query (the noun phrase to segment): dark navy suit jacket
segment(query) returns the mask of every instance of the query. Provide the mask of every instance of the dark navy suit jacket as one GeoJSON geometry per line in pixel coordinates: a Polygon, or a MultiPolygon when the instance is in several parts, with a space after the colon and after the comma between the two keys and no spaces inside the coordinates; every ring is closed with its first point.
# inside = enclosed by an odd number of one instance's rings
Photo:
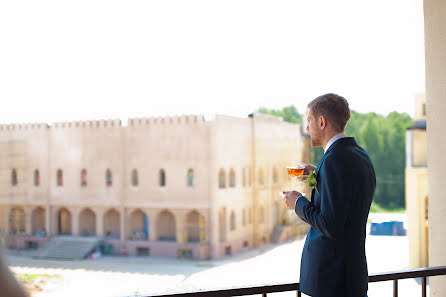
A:
{"type": "Polygon", "coordinates": [[[368,274],[365,250],[366,224],[376,185],[375,172],[371,161],[365,150],[358,146],[353,137],[346,137],[335,141],[324,154],[317,168],[317,191],[312,190],[312,203],[305,197],[301,197],[296,201],[295,212],[300,218],[311,225],[302,253],[300,273],[300,290],[306,294],[315,297],[360,297],[365,296],[368,288],[368,274]]]}

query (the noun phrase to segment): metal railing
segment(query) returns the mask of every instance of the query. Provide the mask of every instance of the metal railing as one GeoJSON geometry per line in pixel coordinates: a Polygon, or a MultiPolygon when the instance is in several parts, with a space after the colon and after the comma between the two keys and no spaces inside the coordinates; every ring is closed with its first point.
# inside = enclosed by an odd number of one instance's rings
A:
{"type": "MultiPolygon", "coordinates": [[[[296,291],[296,296],[300,297],[301,293],[299,289],[299,283],[289,283],[287,284],[274,284],[255,287],[248,287],[216,290],[204,291],[184,292],[180,293],[168,294],[150,295],[150,297],[178,297],[207,296],[219,297],[240,296],[244,296],[258,294],[262,294],[262,296],[266,297],[268,293],[272,293],[292,291],[296,291]]],[[[440,266],[438,267],[431,267],[416,269],[398,271],[373,274],[369,275],[369,283],[374,282],[393,281],[393,296],[398,297],[398,280],[414,278],[421,278],[422,285],[421,286],[421,296],[426,297],[426,293],[427,277],[433,276],[446,275],[446,266],[440,266]]]]}

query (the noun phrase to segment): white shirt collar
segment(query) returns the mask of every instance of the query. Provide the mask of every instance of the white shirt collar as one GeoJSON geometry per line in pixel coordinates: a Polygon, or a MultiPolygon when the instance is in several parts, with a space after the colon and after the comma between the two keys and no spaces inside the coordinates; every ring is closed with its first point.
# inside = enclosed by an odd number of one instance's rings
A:
{"type": "Polygon", "coordinates": [[[326,152],[333,143],[339,139],[346,137],[346,136],[344,132],[342,132],[332,137],[329,141],[324,149],[324,153],[326,152]]]}

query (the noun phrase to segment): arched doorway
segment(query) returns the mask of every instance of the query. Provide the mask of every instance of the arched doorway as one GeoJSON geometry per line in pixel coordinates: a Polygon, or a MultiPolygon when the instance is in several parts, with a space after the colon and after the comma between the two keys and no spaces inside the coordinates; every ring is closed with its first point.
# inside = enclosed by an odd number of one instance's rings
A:
{"type": "Polygon", "coordinates": [[[25,213],[22,207],[14,207],[10,209],[9,218],[9,234],[21,234],[25,233],[25,213]]]}
{"type": "Polygon", "coordinates": [[[71,227],[71,214],[67,209],[63,208],[59,210],[58,215],[58,234],[63,235],[71,235],[72,232],[71,227]]]}
{"type": "MultiPolygon", "coordinates": [[[[199,213],[199,212],[195,210],[188,213],[186,219],[187,229],[187,241],[190,242],[200,242],[200,234],[204,232],[204,228],[203,223],[204,224],[203,218],[199,213]]],[[[204,234],[202,236],[201,240],[202,239],[204,239],[204,234]]]]}
{"type": "Polygon", "coordinates": [[[46,214],[45,210],[41,207],[37,207],[37,208],[33,210],[31,217],[32,227],[32,234],[38,236],[46,236],[46,214]]]}
{"type": "Polygon", "coordinates": [[[94,212],[91,209],[87,208],[82,211],[79,215],[79,231],[81,236],[95,236],[96,234],[96,216],[94,212]]]}
{"type": "Polygon", "coordinates": [[[133,211],[130,216],[130,230],[129,239],[132,240],[146,240],[148,239],[149,231],[149,227],[148,218],[140,209],[133,211]]]}
{"type": "Polygon", "coordinates": [[[114,239],[120,239],[120,217],[118,212],[114,209],[109,209],[105,214],[103,220],[104,229],[104,233],[107,238],[114,239]]]}
{"type": "Polygon", "coordinates": [[[169,211],[168,210],[164,210],[158,215],[157,220],[157,228],[158,240],[167,241],[175,241],[176,239],[176,231],[175,218],[173,214],[169,211]]]}

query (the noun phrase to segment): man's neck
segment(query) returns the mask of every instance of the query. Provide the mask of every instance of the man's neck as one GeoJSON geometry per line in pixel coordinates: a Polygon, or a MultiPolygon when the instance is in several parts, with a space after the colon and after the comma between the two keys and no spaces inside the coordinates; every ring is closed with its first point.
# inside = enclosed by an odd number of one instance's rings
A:
{"type": "Polygon", "coordinates": [[[328,133],[327,133],[323,139],[322,143],[322,147],[324,150],[330,140],[336,135],[340,133],[342,133],[342,130],[341,132],[337,131],[332,131],[328,133]]]}

